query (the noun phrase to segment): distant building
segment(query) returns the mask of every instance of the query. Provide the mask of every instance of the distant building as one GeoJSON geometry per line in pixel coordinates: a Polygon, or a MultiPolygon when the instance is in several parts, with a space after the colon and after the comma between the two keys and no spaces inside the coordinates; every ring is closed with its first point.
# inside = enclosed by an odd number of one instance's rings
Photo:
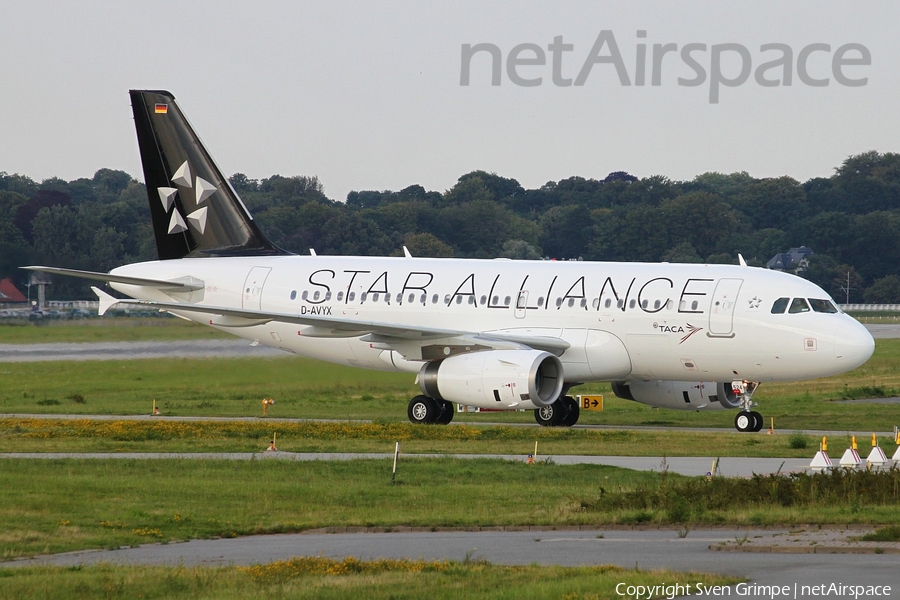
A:
{"type": "Polygon", "coordinates": [[[5,278],[0,281],[0,302],[7,303],[21,302],[23,303],[28,302],[26,298],[16,287],[10,278],[5,278]]]}
{"type": "Polygon", "coordinates": [[[775,270],[788,271],[795,273],[805,271],[808,266],[809,257],[815,253],[805,245],[798,248],[791,248],[789,252],[777,254],[767,262],[767,268],[775,270]]]}

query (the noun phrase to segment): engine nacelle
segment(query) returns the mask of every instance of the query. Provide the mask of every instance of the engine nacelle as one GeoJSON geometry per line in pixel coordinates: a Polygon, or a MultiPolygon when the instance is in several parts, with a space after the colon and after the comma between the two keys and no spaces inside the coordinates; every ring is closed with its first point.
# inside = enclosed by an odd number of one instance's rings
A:
{"type": "Polygon", "coordinates": [[[685,410],[699,410],[732,409],[740,407],[740,401],[733,391],[731,383],[666,381],[650,381],[635,380],[624,382],[612,382],[612,391],[617,397],[635,401],[652,406],[663,408],[685,410]]]}
{"type": "Polygon", "coordinates": [[[420,370],[418,381],[424,394],[433,398],[446,400],[465,405],[487,408],[512,409],[533,409],[549,405],[560,396],[563,386],[563,368],[559,359],[550,353],[536,350],[490,350],[457,355],[438,361],[428,363],[420,370]]]}

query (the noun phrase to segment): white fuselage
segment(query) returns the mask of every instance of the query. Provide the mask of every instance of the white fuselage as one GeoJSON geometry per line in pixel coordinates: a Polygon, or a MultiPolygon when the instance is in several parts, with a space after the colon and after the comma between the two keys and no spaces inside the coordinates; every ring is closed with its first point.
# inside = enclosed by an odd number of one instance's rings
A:
{"type": "MultiPolygon", "coordinates": [[[[492,332],[561,338],[571,345],[560,357],[566,382],[625,380],[728,381],[739,379],[758,381],[801,380],[837,374],[859,366],[870,357],[875,346],[871,335],[854,319],[842,313],[814,311],[771,313],[776,299],[832,300],[817,286],[796,276],[758,268],[721,265],[303,256],[180,259],[133,264],[114,269],[113,274],[167,280],[190,277],[204,281],[204,289],[188,293],[166,293],[153,288],[113,283],[113,287],[137,299],[187,302],[206,305],[483,333],[492,332]]],[[[273,321],[252,325],[213,319],[206,314],[177,311],[180,315],[259,343],[322,360],[366,368],[417,372],[423,361],[363,340],[364,336],[338,337],[307,334],[309,326],[273,321]]]]}
{"type": "MultiPolygon", "coordinates": [[[[177,300],[207,305],[474,332],[493,332],[561,338],[572,346],[560,356],[568,382],[650,379],[686,381],[771,381],[808,379],[841,373],[863,364],[871,355],[875,344],[866,329],[847,314],[811,311],[772,313],[773,304],[778,298],[832,301],[819,287],[799,277],[757,268],[717,265],[301,256],[184,259],[133,264],[115,269],[113,274],[160,279],[191,277],[204,281],[203,291],[167,294],[152,288],[112,284],[117,289],[138,299],[165,301],[177,300]]],[[[405,359],[359,337],[305,336],[306,326],[274,321],[248,326],[185,311],[181,315],[259,343],[327,361],[374,369],[418,371],[422,361],[405,359]]]]}

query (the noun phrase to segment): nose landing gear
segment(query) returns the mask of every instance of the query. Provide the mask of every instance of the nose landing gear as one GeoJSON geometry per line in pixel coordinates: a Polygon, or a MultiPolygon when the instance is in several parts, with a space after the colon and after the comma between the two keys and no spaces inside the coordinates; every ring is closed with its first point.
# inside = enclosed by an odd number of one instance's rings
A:
{"type": "Polygon", "coordinates": [[[736,429],[741,432],[759,432],[763,427],[763,416],[758,412],[751,409],[754,405],[751,399],[753,394],[758,387],[758,382],[751,382],[746,380],[732,381],[732,389],[740,403],[740,411],[736,416],[734,422],[736,429]]]}

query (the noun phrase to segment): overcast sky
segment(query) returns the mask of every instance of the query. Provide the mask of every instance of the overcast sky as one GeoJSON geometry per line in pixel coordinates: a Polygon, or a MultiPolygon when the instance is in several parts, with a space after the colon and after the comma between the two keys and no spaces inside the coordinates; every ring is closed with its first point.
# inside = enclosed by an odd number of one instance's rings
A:
{"type": "MultiPolygon", "coordinates": [[[[747,171],[753,176],[829,177],[847,156],[869,150],[900,152],[900,34],[900,3],[827,1],[601,2],[435,2],[305,1],[203,2],[156,0],[149,2],[0,0],[0,80],[4,91],[0,113],[0,170],[36,179],[90,177],[99,168],[121,169],[143,180],[126,91],[131,88],[170,89],[226,175],[241,171],[250,177],[318,175],[329,197],[343,200],[350,189],[398,190],[415,183],[443,192],[466,172],[481,168],[534,187],[574,175],[601,179],[614,170],[686,180],[706,171],[747,171]],[[793,55],[790,86],[763,87],[751,73],[746,83],[737,87],[719,86],[718,103],[710,103],[713,45],[738,44],[747,49],[752,71],[783,53],[760,50],[763,44],[786,44],[793,55]],[[624,85],[612,63],[598,63],[582,71],[602,31],[612,32],[630,84],[624,85]],[[495,44],[503,62],[500,86],[491,86],[491,56],[485,51],[472,57],[469,86],[461,85],[462,45],[495,44]],[[864,86],[840,85],[832,70],[836,50],[847,44],[863,45],[872,64],[840,66],[844,79],[867,80],[864,86]],[[542,83],[529,87],[514,84],[506,65],[512,49],[521,44],[537,45],[546,64],[513,66],[512,75],[542,83]],[[584,72],[583,85],[555,85],[552,44],[557,35],[573,49],[559,52],[558,79],[574,80],[584,72]],[[829,80],[826,87],[804,84],[797,69],[798,58],[809,44],[828,44],[831,50],[814,50],[805,60],[807,80],[829,80]],[[707,44],[689,55],[707,75],[699,86],[679,85],[678,81],[700,78],[681,53],[686,44],[707,44]],[[677,44],[677,49],[662,56],[658,86],[651,85],[653,44],[677,44]],[[636,85],[639,44],[646,44],[646,84],[636,85]]],[[[743,65],[738,50],[720,52],[722,78],[737,78],[743,65]]],[[[519,51],[520,61],[540,58],[531,46],[519,51]]],[[[842,59],[861,62],[863,51],[849,50],[842,59]]],[[[782,80],[782,67],[766,71],[766,79],[782,80]]],[[[608,43],[597,55],[611,56],[608,43]]]]}

